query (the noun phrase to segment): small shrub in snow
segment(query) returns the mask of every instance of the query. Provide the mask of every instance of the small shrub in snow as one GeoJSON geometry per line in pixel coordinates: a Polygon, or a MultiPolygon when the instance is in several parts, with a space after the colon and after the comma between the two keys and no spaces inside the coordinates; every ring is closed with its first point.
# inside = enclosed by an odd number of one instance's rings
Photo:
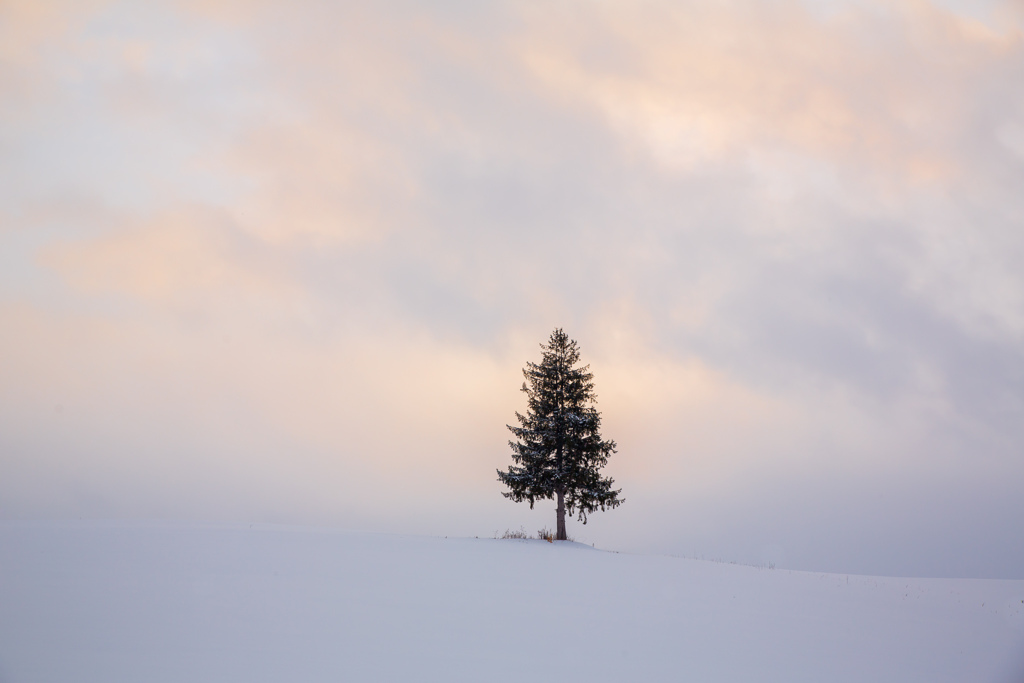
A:
{"type": "Polygon", "coordinates": [[[529,537],[524,528],[521,527],[520,530],[510,530],[506,529],[504,533],[499,537],[498,537],[496,532],[495,538],[508,539],[528,539],[529,537]]]}

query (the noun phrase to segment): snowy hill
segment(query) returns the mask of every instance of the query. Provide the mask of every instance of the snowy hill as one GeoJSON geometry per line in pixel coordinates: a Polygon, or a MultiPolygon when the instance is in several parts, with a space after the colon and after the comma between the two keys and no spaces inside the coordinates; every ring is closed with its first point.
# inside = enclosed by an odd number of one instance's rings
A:
{"type": "Polygon", "coordinates": [[[460,681],[928,681],[1016,681],[1024,670],[1024,581],[878,578],[793,572],[666,557],[625,555],[574,544],[537,541],[388,536],[300,528],[98,523],[0,523],[0,680],[4,683],[55,682],[460,681]]]}

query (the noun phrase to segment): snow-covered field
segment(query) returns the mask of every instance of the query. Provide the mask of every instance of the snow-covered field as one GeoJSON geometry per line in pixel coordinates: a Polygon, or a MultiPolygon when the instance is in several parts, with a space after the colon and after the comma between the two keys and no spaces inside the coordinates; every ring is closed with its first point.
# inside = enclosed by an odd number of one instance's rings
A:
{"type": "Polygon", "coordinates": [[[377,535],[304,528],[92,523],[0,523],[0,682],[222,682],[407,681],[862,681],[866,682],[1017,681],[1024,679],[1024,581],[883,578],[794,572],[667,557],[617,554],[570,543],[377,535]]]}

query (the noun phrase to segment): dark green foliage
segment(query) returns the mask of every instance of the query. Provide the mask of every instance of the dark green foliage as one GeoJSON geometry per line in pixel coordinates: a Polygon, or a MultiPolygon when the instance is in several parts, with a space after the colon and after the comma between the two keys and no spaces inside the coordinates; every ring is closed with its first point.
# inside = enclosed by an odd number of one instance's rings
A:
{"type": "Polygon", "coordinates": [[[577,344],[560,329],[555,329],[546,346],[542,344],[542,360],[540,364],[529,362],[523,372],[526,380],[521,389],[528,396],[527,414],[515,413],[520,426],[507,426],[517,439],[510,442],[514,464],[506,471],[498,470],[499,481],[509,488],[503,495],[517,502],[528,501],[532,509],[535,500],[557,498],[559,502],[558,517],[558,538],[565,539],[563,501],[570,514],[579,513],[578,519],[585,524],[589,513],[614,508],[624,502],[619,496],[620,490],[612,490],[613,480],[601,476],[599,471],[615,451],[616,442],[602,440],[600,433],[600,414],[594,407],[596,396],[589,366],[575,367],[580,356],[577,344]]]}

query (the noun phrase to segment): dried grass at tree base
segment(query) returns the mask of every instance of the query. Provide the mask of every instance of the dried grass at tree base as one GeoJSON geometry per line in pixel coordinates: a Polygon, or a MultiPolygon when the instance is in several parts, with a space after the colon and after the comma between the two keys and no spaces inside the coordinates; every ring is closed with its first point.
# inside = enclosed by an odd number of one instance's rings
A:
{"type": "MultiPolygon", "coordinates": [[[[503,540],[512,539],[528,539],[532,538],[527,533],[523,527],[518,530],[511,530],[507,529],[499,535],[498,532],[495,532],[494,538],[503,540]]],[[[555,539],[555,533],[546,527],[537,531],[536,539],[543,540],[553,543],[555,539]]],[[[566,540],[574,543],[575,539],[569,535],[566,540]]]]}
{"type": "Polygon", "coordinates": [[[506,529],[504,533],[499,536],[496,531],[495,538],[506,539],[529,539],[530,537],[521,526],[520,530],[512,530],[506,529]]]}

